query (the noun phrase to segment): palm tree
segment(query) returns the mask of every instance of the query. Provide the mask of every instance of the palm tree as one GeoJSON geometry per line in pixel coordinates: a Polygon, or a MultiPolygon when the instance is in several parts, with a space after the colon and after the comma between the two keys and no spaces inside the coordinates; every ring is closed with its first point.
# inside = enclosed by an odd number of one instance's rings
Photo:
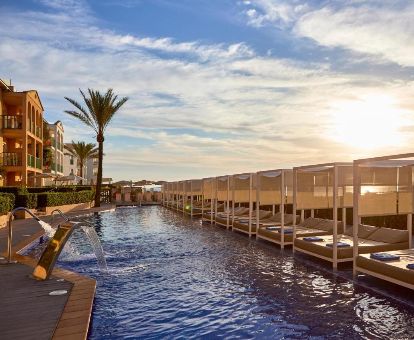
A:
{"type": "Polygon", "coordinates": [[[65,112],[81,121],[85,124],[93,129],[96,134],[96,139],[98,143],[98,168],[95,198],[95,206],[100,207],[100,200],[102,181],[103,146],[104,138],[104,133],[108,125],[115,114],[128,99],[128,97],[124,97],[118,100],[118,96],[114,94],[112,89],[108,89],[105,94],[101,94],[99,91],[88,89],[89,98],[87,97],[81,89],[80,92],[86,105],[86,108],[76,101],[67,97],[64,98],[80,111],[67,110],[65,112]]]}
{"type": "Polygon", "coordinates": [[[76,142],[72,140],[71,144],[66,146],[67,149],[72,155],[77,157],[79,161],[80,171],[79,175],[82,179],[83,177],[83,170],[85,162],[89,159],[98,157],[98,149],[94,143],[76,142]]]}

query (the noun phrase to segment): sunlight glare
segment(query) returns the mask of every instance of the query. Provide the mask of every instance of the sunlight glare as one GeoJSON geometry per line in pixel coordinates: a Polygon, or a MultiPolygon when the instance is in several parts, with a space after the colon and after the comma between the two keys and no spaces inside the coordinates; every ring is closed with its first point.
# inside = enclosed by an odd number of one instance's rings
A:
{"type": "Polygon", "coordinates": [[[360,100],[335,102],[332,106],[332,114],[334,129],[333,139],[341,143],[347,144],[351,146],[363,149],[373,149],[388,146],[398,146],[403,144],[403,138],[399,130],[404,125],[403,110],[398,107],[394,98],[382,95],[370,95],[359,98],[360,100]]]}

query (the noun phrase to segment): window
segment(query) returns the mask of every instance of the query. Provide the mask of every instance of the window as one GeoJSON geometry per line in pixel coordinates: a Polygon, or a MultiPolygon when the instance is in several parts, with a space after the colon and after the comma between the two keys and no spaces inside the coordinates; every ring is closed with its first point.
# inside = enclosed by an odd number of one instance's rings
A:
{"type": "Polygon", "coordinates": [[[73,156],[70,156],[70,165],[74,165],[74,160],[73,156]]]}

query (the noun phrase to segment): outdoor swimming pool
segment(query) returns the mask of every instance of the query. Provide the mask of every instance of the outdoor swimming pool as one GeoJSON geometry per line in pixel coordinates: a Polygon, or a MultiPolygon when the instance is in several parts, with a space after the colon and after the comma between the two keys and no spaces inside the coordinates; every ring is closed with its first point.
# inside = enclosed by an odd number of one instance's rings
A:
{"type": "MultiPolygon", "coordinates": [[[[318,269],[292,257],[290,249],[283,254],[278,248],[211,225],[201,226],[199,219],[192,221],[162,207],[143,207],[139,208],[125,208],[86,217],[95,227],[101,239],[107,258],[109,273],[105,275],[99,273],[93,256],[81,256],[79,260],[62,259],[58,265],[97,278],[98,284],[89,339],[154,338],[230,337],[235,338],[310,338],[314,339],[333,338],[379,338],[414,339],[414,311],[408,307],[354,285],[344,279],[318,269]]],[[[86,248],[86,243],[81,236],[75,233],[73,243],[86,248]]]]}

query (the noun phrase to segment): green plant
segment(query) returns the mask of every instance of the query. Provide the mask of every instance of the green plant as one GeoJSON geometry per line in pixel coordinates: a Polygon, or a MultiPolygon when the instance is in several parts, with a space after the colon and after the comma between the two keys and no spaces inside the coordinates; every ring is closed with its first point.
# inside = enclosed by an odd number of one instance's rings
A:
{"type": "Polygon", "coordinates": [[[15,201],[15,197],[13,194],[7,193],[3,193],[1,194],[0,195],[0,215],[2,215],[6,214],[12,210],[14,206],[15,201]]]}
{"type": "Polygon", "coordinates": [[[102,179],[103,152],[104,134],[107,127],[115,114],[125,103],[128,99],[128,97],[124,97],[118,100],[118,96],[114,94],[112,89],[108,89],[105,94],[101,94],[99,91],[88,89],[89,98],[87,97],[81,89],[80,92],[86,105],[87,109],[80,103],[72,99],[65,97],[78,111],[68,110],[65,112],[81,121],[86,125],[93,129],[96,134],[96,139],[98,143],[98,168],[96,188],[95,199],[95,206],[100,207],[100,202],[102,179]]]}
{"type": "Polygon", "coordinates": [[[82,179],[83,177],[83,170],[85,162],[86,161],[90,158],[93,158],[98,157],[98,151],[96,147],[96,144],[92,143],[79,142],[75,142],[72,140],[72,144],[66,147],[67,149],[72,155],[77,157],[79,161],[79,165],[80,171],[79,175],[82,179]]]}
{"type": "Polygon", "coordinates": [[[25,207],[29,209],[35,209],[37,206],[37,202],[38,194],[32,193],[25,193],[21,194],[17,194],[16,197],[15,206],[18,207],[25,207]]]}
{"type": "Polygon", "coordinates": [[[91,190],[86,190],[82,191],[57,192],[52,192],[42,193],[38,194],[38,201],[37,203],[38,207],[48,207],[64,205],[90,202],[93,198],[94,192],[91,190]]]}

